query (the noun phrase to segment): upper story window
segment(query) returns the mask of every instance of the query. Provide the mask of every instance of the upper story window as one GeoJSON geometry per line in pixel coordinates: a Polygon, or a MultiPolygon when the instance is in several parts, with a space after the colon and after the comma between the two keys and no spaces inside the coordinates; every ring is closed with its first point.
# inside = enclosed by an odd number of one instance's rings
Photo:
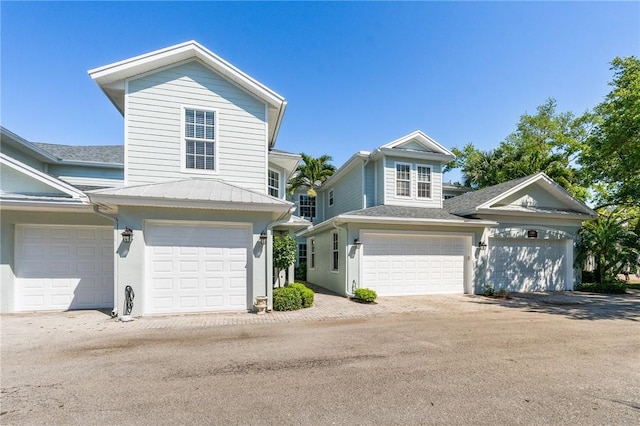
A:
{"type": "Polygon", "coordinates": [[[333,206],[334,204],[334,191],[335,190],[331,189],[328,194],[328,200],[329,206],[333,206]]]}
{"type": "Polygon", "coordinates": [[[215,111],[184,108],[184,123],[185,166],[185,168],[190,169],[216,171],[216,115],[215,111]]]}
{"type": "Polygon", "coordinates": [[[279,173],[273,170],[269,169],[268,174],[268,187],[269,195],[274,197],[279,198],[280,175],[279,173]]]}
{"type": "Polygon", "coordinates": [[[411,166],[408,164],[396,164],[396,196],[409,197],[411,196],[411,166]]]}
{"type": "Polygon", "coordinates": [[[338,232],[334,231],[331,235],[331,250],[332,254],[331,261],[331,271],[339,271],[339,237],[338,232]]]}
{"type": "Polygon", "coordinates": [[[310,197],[307,195],[299,195],[299,215],[304,218],[316,218],[316,197],[310,197]]]}
{"type": "Polygon", "coordinates": [[[417,166],[417,198],[431,198],[431,168],[426,166],[417,166]]]}

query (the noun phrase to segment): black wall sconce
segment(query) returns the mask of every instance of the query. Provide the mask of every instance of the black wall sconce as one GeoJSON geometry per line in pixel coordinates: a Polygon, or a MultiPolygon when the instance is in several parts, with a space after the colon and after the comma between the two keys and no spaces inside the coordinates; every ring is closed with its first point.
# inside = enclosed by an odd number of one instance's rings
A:
{"type": "Polygon", "coordinates": [[[358,239],[360,238],[355,238],[353,243],[356,248],[360,247],[362,244],[362,242],[358,239]]]}
{"type": "Polygon", "coordinates": [[[527,233],[527,238],[536,238],[538,237],[538,233],[537,230],[528,230],[527,233]]]}
{"type": "Polygon", "coordinates": [[[266,231],[263,230],[260,234],[259,237],[261,243],[264,244],[266,243],[268,237],[266,231]]]}
{"type": "Polygon", "coordinates": [[[482,250],[485,250],[487,246],[487,243],[483,241],[480,241],[478,244],[478,248],[482,250]]]}
{"type": "Polygon", "coordinates": [[[121,234],[123,241],[123,243],[131,243],[133,238],[133,232],[131,228],[127,227],[126,227],[124,231],[121,234]]]}

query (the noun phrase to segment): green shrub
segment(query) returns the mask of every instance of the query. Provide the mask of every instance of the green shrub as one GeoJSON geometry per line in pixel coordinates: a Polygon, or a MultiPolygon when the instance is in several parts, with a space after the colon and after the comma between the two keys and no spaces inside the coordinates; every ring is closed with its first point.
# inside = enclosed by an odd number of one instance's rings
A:
{"type": "Polygon", "coordinates": [[[495,297],[500,298],[508,299],[509,298],[509,294],[507,290],[503,288],[502,288],[495,292],[495,297]]]}
{"type": "Polygon", "coordinates": [[[306,281],[307,275],[307,266],[306,262],[301,262],[295,269],[295,279],[298,280],[306,281]]]}
{"type": "Polygon", "coordinates": [[[494,287],[491,285],[487,284],[483,286],[483,295],[489,297],[493,297],[495,292],[494,291],[494,287]]]}
{"type": "Polygon", "coordinates": [[[377,297],[377,295],[375,291],[367,288],[359,288],[355,290],[354,294],[354,298],[365,302],[374,302],[377,297]]]}
{"type": "Polygon", "coordinates": [[[292,283],[287,287],[293,288],[299,291],[301,298],[302,304],[302,308],[307,308],[312,306],[314,302],[314,298],[315,294],[311,289],[307,288],[304,284],[300,283],[292,283]]]}
{"type": "Polygon", "coordinates": [[[299,289],[294,288],[290,287],[284,287],[280,288],[273,289],[273,309],[276,311],[288,311],[297,310],[302,308],[302,300],[299,289]]]}
{"type": "Polygon", "coordinates": [[[583,283],[577,286],[575,290],[578,291],[598,293],[618,294],[622,294],[626,293],[626,284],[622,282],[606,282],[604,283],[583,283]]]}

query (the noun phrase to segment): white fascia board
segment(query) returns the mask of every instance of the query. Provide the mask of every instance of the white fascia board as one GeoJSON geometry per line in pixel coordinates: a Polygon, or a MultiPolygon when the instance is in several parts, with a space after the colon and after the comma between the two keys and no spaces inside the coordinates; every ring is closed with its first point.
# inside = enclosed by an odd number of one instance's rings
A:
{"type": "Polygon", "coordinates": [[[290,176],[294,173],[297,167],[301,160],[301,156],[298,154],[278,152],[268,151],[268,161],[272,164],[281,168],[290,176]]]}
{"type": "Polygon", "coordinates": [[[0,163],[36,180],[40,181],[44,184],[53,188],[70,196],[74,199],[86,200],[86,195],[74,187],[62,181],[35,169],[15,159],[4,154],[0,153],[0,163]]]}
{"type": "Polygon", "coordinates": [[[98,187],[115,188],[123,187],[125,182],[121,179],[97,178],[90,177],[68,176],[58,176],[59,179],[73,185],[94,186],[98,187]]]}
{"type": "Polygon", "coordinates": [[[87,166],[99,168],[111,168],[124,169],[124,163],[117,163],[97,162],[91,161],[69,160],[61,160],[56,163],[62,165],[84,166],[87,166]]]}
{"type": "Polygon", "coordinates": [[[32,152],[32,153],[38,160],[46,162],[52,162],[54,163],[59,161],[58,157],[57,157],[50,153],[33,144],[25,139],[14,133],[4,127],[0,126],[0,131],[3,137],[6,138],[2,143],[8,143],[13,146],[23,147],[32,152]]]}
{"type": "Polygon", "coordinates": [[[372,154],[372,158],[376,159],[382,156],[388,156],[411,159],[436,161],[442,163],[447,163],[455,158],[454,154],[449,155],[430,152],[426,152],[388,148],[381,147],[372,154]]]}
{"type": "Polygon", "coordinates": [[[0,197],[0,210],[38,211],[59,212],[89,213],[93,213],[93,206],[87,203],[81,203],[76,200],[75,202],[47,201],[23,200],[8,200],[0,197]]]}
{"type": "Polygon", "coordinates": [[[276,205],[272,204],[245,203],[231,202],[218,202],[202,200],[182,200],[148,197],[137,197],[117,196],[94,193],[90,193],[89,197],[92,203],[110,205],[121,205],[151,207],[193,208],[198,209],[223,210],[251,211],[268,212],[289,212],[294,208],[293,204],[288,202],[276,205]]]}
{"type": "Polygon", "coordinates": [[[474,213],[481,215],[493,215],[516,216],[524,216],[527,218],[540,218],[569,219],[587,220],[591,219],[595,219],[597,215],[593,215],[569,212],[565,213],[547,212],[539,212],[516,210],[508,210],[485,208],[483,209],[479,209],[474,213]]]}
{"type": "Polygon", "coordinates": [[[455,158],[454,154],[446,148],[420,130],[416,130],[410,134],[402,137],[384,145],[379,148],[384,149],[388,148],[392,149],[396,147],[412,140],[418,140],[421,144],[427,148],[436,150],[441,152],[441,154],[455,158]]]}
{"type": "Polygon", "coordinates": [[[552,180],[544,172],[539,172],[513,188],[476,207],[474,212],[462,212],[459,214],[472,214],[481,211],[486,211],[494,204],[539,181],[543,182],[548,190],[557,196],[558,199],[565,202],[569,205],[576,207],[578,211],[582,211],[586,215],[596,217],[597,213],[586,205],[572,196],[563,188],[552,180]]]}
{"type": "Polygon", "coordinates": [[[368,159],[371,153],[367,151],[359,151],[350,157],[341,167],[337,169],[335,173],[331,176],[322,184],[322,189],[327,188],[334,185],[335,182],[341,178],[347,171],[351,170],[355,166],[360,164],[355,161],[358,159],[368,159]]]}

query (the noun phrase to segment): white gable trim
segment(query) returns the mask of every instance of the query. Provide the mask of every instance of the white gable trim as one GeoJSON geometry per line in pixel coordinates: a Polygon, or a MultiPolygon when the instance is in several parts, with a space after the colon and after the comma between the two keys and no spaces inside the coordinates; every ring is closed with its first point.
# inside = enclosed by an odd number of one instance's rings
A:
{"type": "MultiPolygon", "coordinates": [[[[577,211],[581,212],[590,217],[596,218],[596,212],[572,196],[563,188],[552,180],[545,174],[545,173],[540,172],[507,191],[480,205],[474,211],[486,213],[493,211],[491,206],[512,195],[537,182],[541,182],[548,191],[556,196],[562,201],[577,211]]],[[[498,210],[499,213],[504,214],[504,210],[498,210]]],[[[548,214],[543,215],[548,217],[548,214]]]]}
{"type": "Polygon", "coordinates": [[[4,154],[0,153],[0,164],[11,168],[16,171],[68,195],[74,199],[87,200],[86,195],[72,186],[51,176],[37,170],[19,161],[4,154]]]}
{"type": "Polygon", "coordinates": [[[419,130],[417,130],[409,134],[393,141],[380,147],[382,149],[389,149],[396,148],[403,144],[411,141],[415,141],[422,145],[426,148],[435,152],[443,155],[455,157],[453,153],[424,133],[419,130]]]}

